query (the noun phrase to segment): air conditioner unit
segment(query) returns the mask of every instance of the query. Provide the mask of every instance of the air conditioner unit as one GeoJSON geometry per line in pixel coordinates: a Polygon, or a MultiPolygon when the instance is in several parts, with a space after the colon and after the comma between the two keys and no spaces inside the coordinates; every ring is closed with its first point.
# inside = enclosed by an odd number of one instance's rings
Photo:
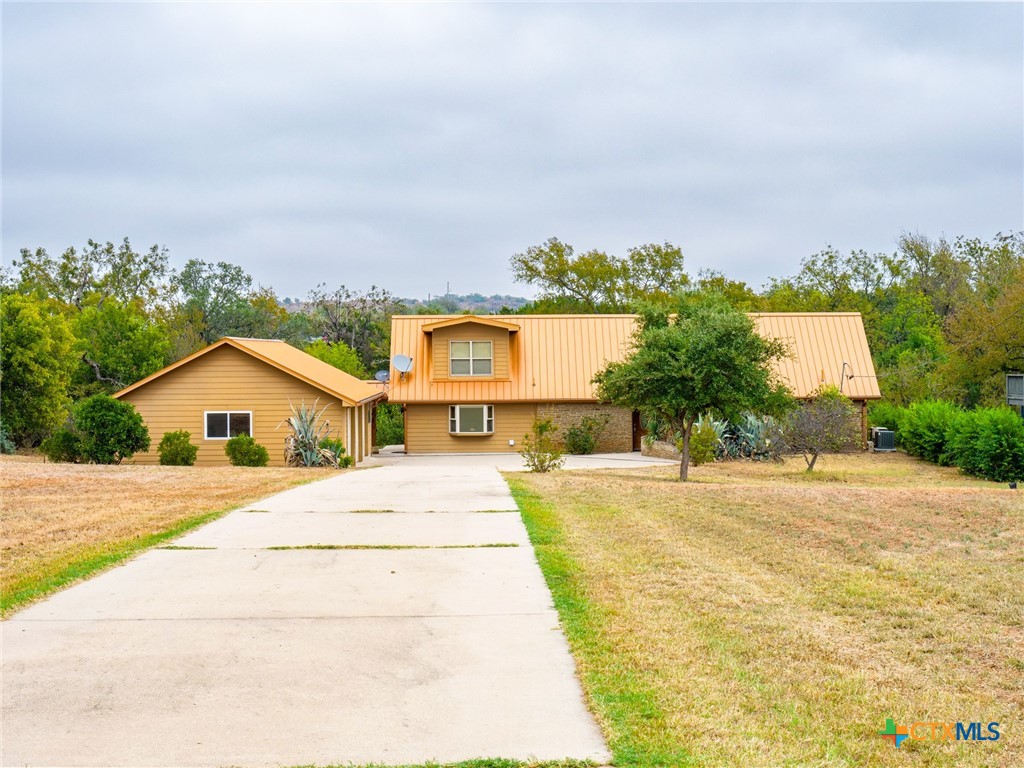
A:
{"type": "Polygon", "coordinates": [[[893,452],[896,450],[895,443],[895,434],[893,430],[879,427],[874,427],[871,431],[871,440],[873,452],[893,452]]]}

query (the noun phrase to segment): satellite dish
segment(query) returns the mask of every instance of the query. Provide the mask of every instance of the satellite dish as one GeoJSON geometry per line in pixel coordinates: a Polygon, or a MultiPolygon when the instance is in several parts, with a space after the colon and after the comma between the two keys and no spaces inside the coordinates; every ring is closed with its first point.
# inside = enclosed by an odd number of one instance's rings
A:
{"type": "Polygon", "coordinates": [[[378,370],[374,375],[375,380],[381,383],[385,383],[389,381],[390,377],[390,373],[386,370],[378,370]]]}
{"type": "Polygon", "coordinates": [[[413,360],[407,356],[399,354],[394,356],[392,359],[392,364],[399,373],[404,375],[412,370],[413,364],[413,360]]]}

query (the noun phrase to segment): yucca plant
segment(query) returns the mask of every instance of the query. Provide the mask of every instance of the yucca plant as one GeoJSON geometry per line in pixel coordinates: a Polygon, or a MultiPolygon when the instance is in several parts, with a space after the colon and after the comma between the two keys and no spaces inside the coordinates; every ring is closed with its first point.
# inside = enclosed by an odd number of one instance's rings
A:
{"type": "Polygon", "coordinates": [[[285,439],[285,454],[286,462],[289,466],[308,467],[339,467],[339,454],[328,447],[322,447],[323,442],[331,438],[330,423],[322,417],[331,404],[326,405],[318,411],[318,399],[310,406],[306,406],[304,401],[298,406],[290,405],[292,413],[282,424],[288,424],[293,433],[285,439]]]}

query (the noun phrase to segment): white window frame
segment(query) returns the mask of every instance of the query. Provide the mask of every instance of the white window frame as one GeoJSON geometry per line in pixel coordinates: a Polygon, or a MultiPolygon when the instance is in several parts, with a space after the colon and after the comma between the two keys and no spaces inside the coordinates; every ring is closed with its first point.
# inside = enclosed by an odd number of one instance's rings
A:
{"type": "Polygon", "coordinates": [[[453,339],[449,341],[449,375],[452,377],[489,377],[494,375],[494,342],[491,340],[463,340],[453,339]],[[461,357],[457,358],[453,357],[452,350],[452,345],[457,343],[464,344],[470,344],[470,349],[469,358],[461,357]],[[454,360],[468,360],[469,364],[469,373],[455,373],[452,369],[452,364],[454,360]],[[490,371],[487,373],[473,373],[474,362],[486,360],[490,362],[490,371]],[[490,346],[490,354],[487,356],[474,356],[474,347],[481,344],[486,344],[490,346]]]}
{"type": "Polygon", "coordinates": [[[233,414],[247,414],[249,417],[249,436],[254,437],[254,430],[253,411],[237,410],[212,410],[204,411],[203,421],[204,419],[203,430],[205,440],[221,440],[226,441],[230,439],[230,416],[233,414]],[[226,414],[228,418],[228,436],[224,437],[211,437],[208,433],[208,416],[211,414],[226,414]]]}
{"type": "Polygon", "coordinates": [[[485,436],[494,434],[494,405],[476,404],[449,405],[449,434],[460,436],[485,436]],[[461,431],[461,408],[483,408],[484,432],[465,432],[461,431]]]}

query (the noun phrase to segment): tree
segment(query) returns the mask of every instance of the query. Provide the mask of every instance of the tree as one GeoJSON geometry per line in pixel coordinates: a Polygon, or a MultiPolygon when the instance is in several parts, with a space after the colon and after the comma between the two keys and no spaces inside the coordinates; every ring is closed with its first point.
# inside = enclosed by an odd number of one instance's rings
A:
{"type": "Polygon", "coordinates": [[[511,269],[516,281],[540,287],[541,293],[539,304],[546,312],[552,309],[590,313],[627,311],[633,303],[640,301],[667,302],[671,296],[689,284],[689,279],[683,269],[683,255],[679,248],[669,243],[642,245],[628,250],[626,258],[619,258],[594,249],[576,256],[572,246],[551,237],[545,244],[528,248],[524,253],[516,254],[511,258],[511,269]]]}
{"type": "Polygon", "coordinates": [[[20,258],[12,263],[19,274],[18,291],[25,293],[36,293],[81,309],[91,296],[98,305],[109,297],[125,303],[138,302],[148,308],[165,295],[168,287],[166,281],[169,271],[167,250],[154,244],[144,253],[135,252],[126,236],[118,246],[108,241],[104,245],[90,239],[81,251],[71,246],[56,260],[40,247],[35,250],[21,249],[20,258]]]}
{"type": "Polygon", "coordinates": [[[757,333],[750,318],[732,308],[719,296],[696,294],[680,298],[677,316],[671,317],[663,310],[646,307],[630,356],[626,360],[610,364],[595,377],[599,398],[619,406],[652,414],[682,435],[680,481],[687,480],[690,458],[690,441],[694,424],[701,414],[714,412],[728,418],[744,411],[766,412],[780,410],[787,398],[780,384],[776,383],[769,364],[787,353],[782,342],[766,340],[757,333]]]}
{"type": "Polygon", "coordinates": [[[812,471],[819,455],[823,453],[837,452],[854,447],[857,441],[855,424],[856,410],[851,402],[835,387],[823,387],[790,413],[783,428],[783,439],[788,450],[802,454],[807,465],[807,472],[812,471]]]}
{"type": "Polygon", "coordinates": [[[98,384],[99,391],[114,392],[155,372],[168,363],[172,347],[164,329],[147,317],[140,304],[136,302],[125,304],[116,299],[111,298],[103,302],[90,300],[73,320],[72,325],[77,341],[75,347],[81,361],[75,376],[76,387],[83,392],[95,393],[98,384]]]}
{"type": "Polygon", "coordinates": [[[322,340],[317,340],[306,347],[304,351],[314,357],[358,378],[365,379],[369,375],[356,352],[346,344],[340,341],[330,344],[322,340]]]}
{"type": "Polygon", "coordinates": [[[68,395],[71,373],[75,365],[74,340],[67,321],[52,302],[31,296],[10,293],[0,295],[0,394],[0,408],[5,428],[16,443],[34,445],[65,421],[70,401],[68,395]]]}
{"type": "Polygon", "coordinates": [[[198,332],[205,344],[210,344],[225,336],[245,334],[238,331],[251,323],[251,305],[249,300],[252,290],[252,277],[239,266],[222,261],[215,264],[199,260],[191,259],[174,279],[174,285],[181,297],[183,312],[192,316],[199,323],[198,332]]]}
{"type": "Polygon", "coordinates": [[[75,407],[73,416],[74,430],[79,436],[82,457],[89,462],[100,464],[119,464],[139,451],[148,451],[150,444],[150,436],[141,416],[132,404],[118,400],[104,394],[98,394],[83,400],[75,407]]]}
{"type": "Polygon", "coordinates": [[[364,367],[370,370],[382,365],[388,360],[390,341],[390,317],[401,311],[403,307],[394,296],[385,290],[372,286],[370,290],[362,293],[350,290],[343,286],[329,292],[322,283],[309,293],[308,302],[312,305],[311,322],[314,333],[329,343],[343,342],[356,351],[364,367]]]}

